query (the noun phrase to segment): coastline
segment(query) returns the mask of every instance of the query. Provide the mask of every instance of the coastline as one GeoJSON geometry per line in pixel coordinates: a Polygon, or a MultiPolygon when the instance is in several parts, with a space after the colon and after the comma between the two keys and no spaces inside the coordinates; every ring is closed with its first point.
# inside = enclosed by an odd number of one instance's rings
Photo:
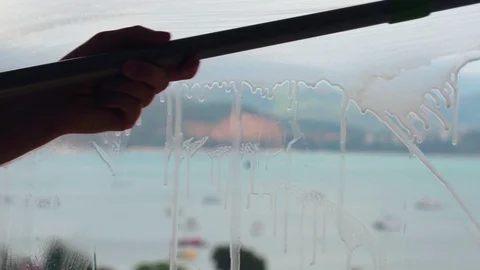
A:
{"type": "MultiPolygon", "coordinates": [[[[54,142],[39,149],[41,151],[55,152],[57,154],[66,154],[95,152],[93,148],[89,147],[85,147],[85,145],[73,145],[60,143],[60,144],[54,142]]],[[[361,155],[372,156],[376,155],[391,156],[409,156],[407,149],[402,151],[398,150],[384,151],[376,151],[348,149],[348,146],[345,153],[348,155],[361,155]]],[[[429,157],[449,157],[476,158],[474,159],[480,158],[480,153],[465,153],[441,152],[423,151],[424,154],[429,157]]],[[[135,145],[125,147],[121,152],[155,153],[162,153],[165,151],[165,147],[161,146],[139,146],[135,145]]],[[[320,154],[341,154],[340,150],[324,149],[315,150],[309,149],[292,148],[289,153],[320,154]]],[[[276,152],[283,148],[262,148],[260,152],[265,152],[267,151],[271,153],[276,152]]],[[[197,150],[199,152],[206,153],[214,147],[203,147],[197,150]]]]}
{"type": "MultiPolygon", "coordinates": [[[[350,150],[349,151],[347,147],[346,154],[374,156],[374,155],[395,156],[409,156],[407,151],[366,151],[350,150]]],[[[164,147],[154,146],[132,146],[127,148],[123,151],[128,152],[139,152],[143,153],[162,152],[166,151],[164,147]]],[[[480,153],[448,153],[428,152],[424,152],[427,156],[442,157],[461,157],[476,158],[480,158],[480,153]]],[[[340,151],[328,150],[316,150],[318,151],[295,149],[291,149],[290,152],[294,153],[317,154],[315,153],[324,154],[340,154],[340,151]]],[[[260,152],[265,152],[265,150],[269,150],[269,152],[275,152],[281,149],[279,148],[265,148],[260,152]]],[[[199,148],[198,152],[207,153],[210,148],[199,148]]]]}

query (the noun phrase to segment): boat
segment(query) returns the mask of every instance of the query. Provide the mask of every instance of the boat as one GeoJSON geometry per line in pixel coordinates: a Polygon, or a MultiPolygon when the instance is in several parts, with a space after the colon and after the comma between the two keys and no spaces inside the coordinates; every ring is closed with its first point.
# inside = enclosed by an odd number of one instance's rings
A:
{"type": "Polygon", "coordinates": [[[215,195],[208,195],[204,197],[202,203],[205,205],[215,205],[220,203],[220,199],[215,195]]]}
{"type": "Polygon", "coordinates": [[[375,221],[373,224],[373,228],[379,231],[390,232],[397,232],[401,230],[401,222],[396,218],[390,215],[385,216],[385,217],[375,221]]]}
{"type": "Polygon", "coordinates": [[[207,243],[204,239],[197,237],[193,237],[191,238],[187,238],[179,239],[178,242],[178,246],[181,247],[195,247],[197,248],[204,247],[208,244],[207,243]]]}
{"type": "Polygon", "coordinates": [[[441,203],[440,202],[428,197],[423,197],[423,198],[419,200],[415,203],[415,207],[417,210],[434,211],[441,210],[443,207],[441,203]]]}

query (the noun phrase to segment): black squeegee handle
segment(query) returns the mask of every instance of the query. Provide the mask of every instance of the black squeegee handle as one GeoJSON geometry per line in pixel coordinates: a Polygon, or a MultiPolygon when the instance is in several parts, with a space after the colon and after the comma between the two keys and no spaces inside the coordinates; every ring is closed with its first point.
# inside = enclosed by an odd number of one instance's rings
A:
{"type": "Polygon", "coordinates": [[[160,66],[174,67],[180,65],[190,58],[205,59],[295,41],[351,30],[386,23],[397,23],[425,17],[431,13],[480,3],[480,0],[385,0],[323,12],[286,19],[249,26],[174,40],[162,46],[102,54],[57,62],[0,73],[0,98],[18,94],[24,94],[43,90],[60,88],[86,81],[95,80],[117,75],[121,64],[127,60],[136,59],[147,61],[160,66]]]}

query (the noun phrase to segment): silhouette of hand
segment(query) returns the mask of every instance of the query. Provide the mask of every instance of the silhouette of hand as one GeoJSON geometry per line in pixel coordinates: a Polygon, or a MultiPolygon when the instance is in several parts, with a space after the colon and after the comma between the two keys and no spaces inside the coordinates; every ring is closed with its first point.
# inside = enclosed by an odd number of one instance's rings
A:
{"type": "MultiPolygon", "coordinates": [[[[99,82],[88,82],[75,91],[66,91],[67,98],[61,118],[58,123],[61,134],[74,133],[95,133],[109,131],[122,131],[133,127],[143,109],[151,103],[155,95],[164,90],[171,81],[190,79],[195,75],[199,65],[198,61],[193,59],[181,69],[173,69],[167,70],[144,62],[134,61],[129,61],[122,66],[122,76],[99,82]]],[[[101,32],[63,58],[68,59],[116,50],[164,44],[170,40],[170,33],[155,31],[139,26],[135,26],[113,31],[101,32]]]]}
{"type": "MultiPolygon", "coordinates": [[[[53,91],[47,91],[21,96],[15,96],[0,99],[0,122],[2,126],[0,133],[0,164],[4,164],[65,134],[89,134],[110,131],[122,131],[130,128],[134,125],[143,109],[151,103],[155,95],[164,90],[171,81],[187,79],[194,77],[199,65],[199,61],[192,59],[180,69],[163,69],[147,63],[135,61],[129,61],[121,67],[121,75],[107,80],[86,82],[76,86],[72,89],[57,89],[53,91]]],[[[96,35],[63,58],[67,59],[107,52],[149,46],[162,45],[170,40],[170,33],[155,31],[139,26],[135,26],[112,31],[102,32],[96,35]]]]}

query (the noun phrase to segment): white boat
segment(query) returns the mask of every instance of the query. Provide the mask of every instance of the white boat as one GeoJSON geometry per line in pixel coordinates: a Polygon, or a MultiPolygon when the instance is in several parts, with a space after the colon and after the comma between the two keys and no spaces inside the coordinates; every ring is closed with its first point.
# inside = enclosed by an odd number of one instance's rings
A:
{"type": "Polygon", "coordinates": [[[397,232],[401,230],[402,225],[400,221],[396,218],[390,215],[388,215],[383,218],[376,221],[373,224],[374,229],[379,230],[377,231],[393,232],[397,232]]]}
{"type": "Polygon", "coordinates": [[[428,197],[424,197],[416,202],[415,207],[416,209],[421,210],[432,211],[441,210],[443,207],[441,203],[440,202],[428,197]]]}
{"type": "Polygon", "coordinates": [[[218,196],[214,195],[208,195],[203,198],[202,203],[205,205],[216,205],[220,203],[220,198],[219,200],[218,196]]]}

